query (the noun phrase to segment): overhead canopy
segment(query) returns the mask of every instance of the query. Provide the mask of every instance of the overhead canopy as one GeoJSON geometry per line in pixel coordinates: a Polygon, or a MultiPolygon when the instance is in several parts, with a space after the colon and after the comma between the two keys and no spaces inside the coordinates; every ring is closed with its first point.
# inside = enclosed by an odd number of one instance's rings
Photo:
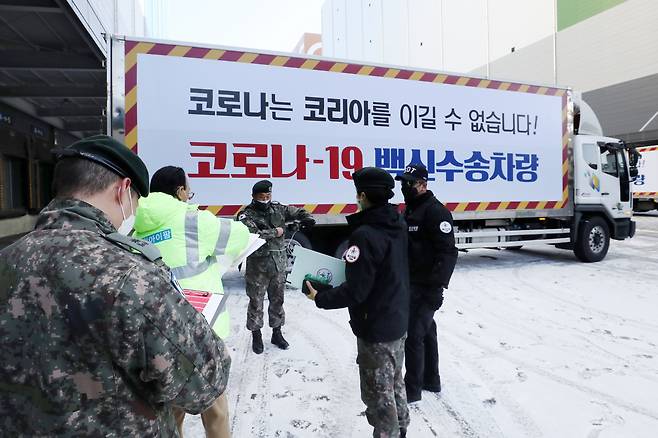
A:
{"type": "Polygon", "coordinates": [[[0,100],[13,107],[46,121],[56,127],[80,136],[105,132],[106,84],[105,57],[66,0],[0,0],[0,100]]]}
{"type": "Polygon", "coordinates": [[[583,98],[592,108],[596,113],[602,126],[605,135],[622,139],[628,143],[640,145],[658,144],[658,73],[648,76],[583,93],[583,98]]]}

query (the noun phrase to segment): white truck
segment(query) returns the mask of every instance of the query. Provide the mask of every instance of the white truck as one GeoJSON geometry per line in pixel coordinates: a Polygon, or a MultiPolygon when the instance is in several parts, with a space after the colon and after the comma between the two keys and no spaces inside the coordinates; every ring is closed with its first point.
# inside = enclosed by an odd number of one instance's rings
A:
{"type": "Polygon", "coordinates": [[[633,183],[633,196],[634,200],[633,207],[634,211],[643,212],[658,209],[658,145],[635,148],[640,155],[637,165],[638,174],[633,183]]]}
{"type": "Polygon", "coordinates": [[[546,244],[572,249],[581,261],[592,262],[604,259],[611,239],[622,240],[633,236],[631,185],[633,172],[625,145],[617,139],[605,137],[591,109],[568,89],[483,79],[436,72],[260,51],[118,37],[110,39],[108,121],[110,132],[141,156],[151,172],[167,164],[184,167],[199,203],[217,215],[233,216],[250,200],[251,186],[258,180],[269,179],[274,183],[274,198],[282,203],[301,205],[315,215],[318,224],[307,237],[296,233],[294,241],[329,254],[340,253],[348,232],[344,216],[357,210],[351,172],[364,166],[376,166],[396,175],[410,162],[423,162],[430,173],[429,189],[453,212],[458,248],[501,247],[546,244]]]}

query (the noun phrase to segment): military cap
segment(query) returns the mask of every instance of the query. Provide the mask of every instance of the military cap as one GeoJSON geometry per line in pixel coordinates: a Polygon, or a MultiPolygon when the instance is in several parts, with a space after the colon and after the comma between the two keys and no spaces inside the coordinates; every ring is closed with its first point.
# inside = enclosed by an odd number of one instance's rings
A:
{"type": "Polygon", "coordinates": [[[410,181],[414,182],[419,180],[428,181],[428,172],[426,168],[423,164],[417,163],[411,163],[405,167],[404,173],[396,176],[396,180],[406,181],[410,181]]]}
{"type": "Polygon", "coordinates": [[[358,170],[352,174],[354,184],[358,192],[368,189],[379,188],[392,190],[395,185],[393,178],[388,172],[380,168],[372,167],[365,167],[359,170],[358,170]]]}
{"type": "Polygon", "coordinates": [[[266,180],[262,180],[256,183],[255,183],[252,189],[252,195],[255,195],[261,193],[271,193],[272,189],[272,184],[270,181],[266,180]]]}
{"type": "Polygon", "coordinates": [[[133,186],[141,196],[148,196],[149,192],[149,176],[148,171],[143,161],[126,146],[120,142],[107,135],[96,135],[78,141],[65,148],[56,149],[53,152],[58,160],[66,158],[84,158],[94,162],[112,171],[123,178],[131,178],[133,186]]]}

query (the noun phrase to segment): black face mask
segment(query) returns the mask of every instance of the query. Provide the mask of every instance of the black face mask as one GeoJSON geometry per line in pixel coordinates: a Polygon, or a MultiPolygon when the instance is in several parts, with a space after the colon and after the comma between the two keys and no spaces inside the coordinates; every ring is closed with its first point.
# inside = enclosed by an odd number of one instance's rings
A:
{"type": "Polygon", "coordinates": [[[402,185],[401,190],[406,204],[407,203],[408,203],[416,197],[418,196],[418,190],[410,184],[406,182],[402,185]]]}
{"type": "Polygon", "coordinates": [[[270,201],[266,202],[261,202],[254,200],[254,205],[255,205],[257,209],[264,211],[268,209],[270,205],[270,201]]]}

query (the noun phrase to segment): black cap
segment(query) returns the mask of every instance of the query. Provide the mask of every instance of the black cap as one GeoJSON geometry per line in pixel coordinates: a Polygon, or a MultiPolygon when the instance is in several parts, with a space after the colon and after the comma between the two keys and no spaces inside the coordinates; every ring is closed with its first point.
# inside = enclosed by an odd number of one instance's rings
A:
{"type": "Polygon", "coordinates": [[[428,172],[426,168],[423,164],[415,163],[411,163],[405,167],[404,173],[400,174],[395,177],[396,180],[405,181],[417,181],[419,180],[428,181],[428,172]]]}
{"type": "Polygon", "coordinates": [[[123,178],[130,178],[134,187],[141,196],[148,196],[149,192],[149,175],[146,167],[142,160],[125,145],[109,136],[105,135],[96,135],[78,141],[65,148],[53,150],[57,160],[68,158],[84,158],[94,162],[112,171],[123,178]]]}
{"type": "Polygon", "coordinates": [[[266,180],[262,180],[256,183],[255,183],[252,189],[252,195],[255,195],[261,193],[271,193],[272,189],[272,184],[270,181],[266,180]]]}
{"type": "Polygon", "coordinates": [[[352,176],[356,189],[360,192],[366,189],[381,188],[390,190],[394,188],[395,184],[391,175],[386,171],[380,168],[372,167],[365,167],[353,173],[352,176]]]}

